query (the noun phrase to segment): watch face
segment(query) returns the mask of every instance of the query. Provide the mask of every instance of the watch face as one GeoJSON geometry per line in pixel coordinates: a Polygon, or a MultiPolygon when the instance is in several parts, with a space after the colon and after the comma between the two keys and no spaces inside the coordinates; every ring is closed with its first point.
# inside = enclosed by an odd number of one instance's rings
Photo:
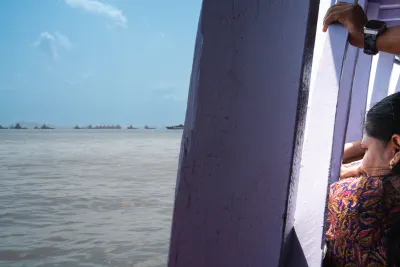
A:
{"type": "Polygon", "coordinates": [[[364,27],[368,29],[379,30],[385,27],[386,24],[384,22],[375,20],[371,20],[367,22],[364,27]]]}

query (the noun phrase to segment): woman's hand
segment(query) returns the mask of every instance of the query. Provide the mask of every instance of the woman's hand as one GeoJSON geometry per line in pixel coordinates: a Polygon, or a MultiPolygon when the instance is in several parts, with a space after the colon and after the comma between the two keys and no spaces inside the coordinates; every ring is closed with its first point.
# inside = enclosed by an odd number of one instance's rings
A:
{"type": "Polygon", "coordinates": [[[361,174],[359,167],[360,169],[360,163],[352,163],[348,164],[343,164],[341,165],[340,174],[340,179],[354,177],[360,176],[361,174]]]}
{"type": "Polygon", "coordinates": [[[362,147],[361,144],[361,140],[356,141],[351,143],[346,143],[344,147],[343,158],[343,163],[348,163],[362,159],[365,153],[365,151],[362,147]]]}

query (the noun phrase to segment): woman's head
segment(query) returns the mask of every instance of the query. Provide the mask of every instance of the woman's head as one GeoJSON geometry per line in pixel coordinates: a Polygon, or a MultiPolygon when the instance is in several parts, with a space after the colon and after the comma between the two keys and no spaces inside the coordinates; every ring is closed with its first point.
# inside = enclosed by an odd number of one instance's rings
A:
{"type": "MultiPolygon", "coordinates": [[[[400,151],[400,92],[391,95],[385,98],[373,106],[367,113],[362,144],[362,146],[366,151],[362,165],[367,168],[388,168],[390,162],[396,153],[400,151]]],[[[399,165],[394,170],[395,171],[400,170],[399,165]]]]}

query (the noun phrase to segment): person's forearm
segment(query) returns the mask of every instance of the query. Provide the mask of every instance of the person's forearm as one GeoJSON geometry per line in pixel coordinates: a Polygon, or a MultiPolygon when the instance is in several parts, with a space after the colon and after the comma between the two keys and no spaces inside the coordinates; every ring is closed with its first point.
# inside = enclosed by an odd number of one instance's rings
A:
{"type": "Polygon", "coordinates": [[[359,168],[360,168],[359,164],[351,165],[353,164],[342,164],[340,171],[340,179],[344,178],[355,177],[359,175],[359,168]]]}
{"type": "Polygon", "coordinates": [[[354,161],[361,159],[364,155],[365,154],[365,150],[361,147],[361,140],[356,141],[351,143],[346,143],[344,148],[343,159],[343,163],[346,163],[354,161]]]}
{"type": "Polygon", "coordinates": [[[400,54],[400,26],[395,26],[387,29],[383,34],[378,37],[376,45],[377,46],[377,50],[384,52],[386,52],[392,54],[400,54]]]}

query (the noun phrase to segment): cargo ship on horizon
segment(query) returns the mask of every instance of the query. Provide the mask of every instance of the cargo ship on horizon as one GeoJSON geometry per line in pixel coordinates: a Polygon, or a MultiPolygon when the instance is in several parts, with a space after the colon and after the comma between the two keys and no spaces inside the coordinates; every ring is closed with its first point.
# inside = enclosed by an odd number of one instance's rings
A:
{"type": "Polygon", "coordinates": [[[167,126],[166,129],[171,130],[182,130],[184,129],[184,125],[182,124],[174,126],[167,126]]]}
{"type": "Polygon", "coordinates": [[[22,129],[29,129],[25,127],[23,127],[19,124],[21,123],[16,123],[16,125],[15,126],[11,126],[10,129],[19,129],[17,130],[22,129]]]}
{"type": "MultiPolygon", "coordinates": [[[[45,124],[44,124],[39,128],[43,130],[44,129],[56,129],[45,124]]],[[[35,129],[37,129],[36,126],[35,129]]]]}
{"type": "MultiPolygon", "coordinates": [[[[119,125],[97,125],[93,127],[94,126],[90,125],[89,126],[85,128],[88,129],[121,129],[123,128],[119,125]]],[[[85,129],[83,128],[78,128],[81,129],[85,129]]],[[[76,127],[75,129],[77,129],[76,127]]]]}

